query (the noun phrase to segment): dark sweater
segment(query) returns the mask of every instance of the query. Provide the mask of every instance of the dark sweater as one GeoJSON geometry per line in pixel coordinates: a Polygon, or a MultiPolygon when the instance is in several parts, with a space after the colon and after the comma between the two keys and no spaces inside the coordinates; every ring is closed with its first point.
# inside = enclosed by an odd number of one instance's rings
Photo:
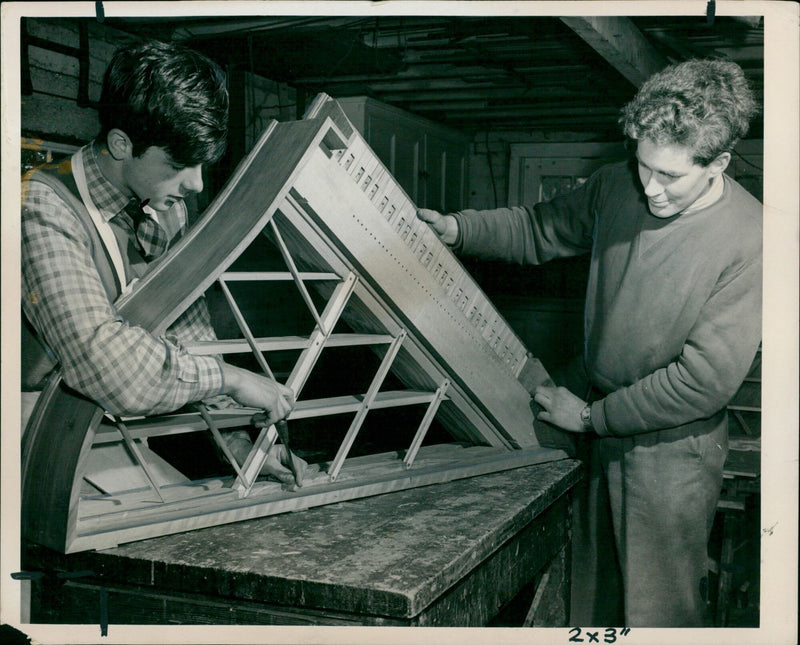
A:
{"type": "Polygon", "coordinates": [[[721,422],[724,408],[745,377],[761,338],[762,258],[762,205],[733,180],[725,175],[723,195],[715,204],[697,212],[659,219],[649,213],[635,166],[625,162],[603,167],[574,192],[534,206],[479,211],[467,210],[458,214],[462,253],[484,258],[502,259],[522,264],[538,264],[557,257],[592,252],[584,321],[586,367],[591,381],[606,396],[592,404],[593,424],[599,435],[626,435],[680,427],[687,432],[699,432],[721,422]]]}

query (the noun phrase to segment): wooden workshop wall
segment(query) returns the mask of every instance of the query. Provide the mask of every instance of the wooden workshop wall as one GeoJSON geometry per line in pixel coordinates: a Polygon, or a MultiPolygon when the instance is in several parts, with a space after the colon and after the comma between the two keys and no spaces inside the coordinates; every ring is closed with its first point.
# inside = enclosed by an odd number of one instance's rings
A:
{"type": "MultiPolygon", "coordinates": [[[[508,206],[509,184],[509,164],[511,147],[518,144],[583,143],[612,143],[593,137],[591,133],[569,132],[535,133],[515,132],[491,133],[479,132],[473,138],[470,151],[468,207],[479,209],[508,206]]],[[[730,165],[726,172],[740,183],[759,200],[763,200],[763,139],[744,139],[737,145],[730,165]]]]}
{"type": "MultiPolygon", "coordinates": [[[[28,19],[22,21],[22,30],[34,38],[52,44],[52,48],[33,44],[27,49],[29,64],[27,70],[22,65],[21,127],[23,137],[39,138],[56,143],[80,145],[94,137],[99,127],[96,111],[91,105],[80,106],[78,102],[79,90],[80,63],[78,58],[57,50],[63,46],[77,49],[81,46],[77,22],[28,19]],[[29,73],[30,84],[28,93],[25,86],[25,73],[29,73]]],[[[104,71],[115,49],[126,35],[98,24],[89,23],[88,74],[88,99],[95,102],[99,99],[104,71]]]]}
{"type": "MultiPolygon", "coordinates": [[[[79,58],[65,52],[64,47],[80,51],[79,21],[64,19],[30,19],[23,20],[22,27],[31,37],[31,44],[28,49],[30,92],[23,90],[21,105],[22,132],[25,136],[43,138],[57,143],[81,145],[95,136],[99,127],[95,108],[90,104],[99,100],[104,72],[115,50],[124,43],[136,40],[131,35],[94,21],[85,21],[88,32],[88,49],[84,53],[88,58],[88,105],[79,105],[79,80],[81,71],[79,58]]],[[[238,130],[233,133],[242,136],[249,149],[270,119],[286,120],[295,118],[294,91],[286,85],[242,72],[230,74],[232,91],[241,93],[241,102],[234,106],[243,113],[235,115],[238,130]]]]}

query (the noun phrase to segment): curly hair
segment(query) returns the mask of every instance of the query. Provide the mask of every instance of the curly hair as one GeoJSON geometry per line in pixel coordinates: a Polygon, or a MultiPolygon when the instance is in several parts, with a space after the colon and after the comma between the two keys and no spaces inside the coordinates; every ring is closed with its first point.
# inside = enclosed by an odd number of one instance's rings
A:
{"type": "Polygon", "coordinates": [[[748,131],[750,121],[758,112],[757,103],[740,66],[730,61],[706,59],[688,61],[670,66],[650,77],[642,86],[633,100],[624,107],[620,121],[627,136],[633,140],[648,139],[659,144],[676,144],[693,149],[693,162],[706,167],[722,153],[730,151],[748,131]]]}
{"type": "Polygon", "coordinates": [[[133,155],[139,157],[151,146],[163,147],[176,162],[189,166],[215,162],[223,155],[226,145],[229,101],[224,72],[216,63],[199,53],[175,44],[148,40],[116,51],[105,73],[98,111],[101,128],[99,137],[104,139],[112,128],[122,129],[133,142],[133,155]]]}

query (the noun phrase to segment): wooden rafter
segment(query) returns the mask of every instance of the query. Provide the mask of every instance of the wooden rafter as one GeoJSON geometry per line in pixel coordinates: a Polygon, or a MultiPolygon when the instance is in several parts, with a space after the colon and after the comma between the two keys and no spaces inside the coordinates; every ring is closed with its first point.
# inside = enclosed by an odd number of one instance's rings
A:
{"type": "Polygon", "coordinates": [[[626,78],[633,86],[638,87],[653,74],[666,66],[667,62],[657,51],[641,32],[628,18],[616,16],[567,16],[560,19],[626,78]]]}

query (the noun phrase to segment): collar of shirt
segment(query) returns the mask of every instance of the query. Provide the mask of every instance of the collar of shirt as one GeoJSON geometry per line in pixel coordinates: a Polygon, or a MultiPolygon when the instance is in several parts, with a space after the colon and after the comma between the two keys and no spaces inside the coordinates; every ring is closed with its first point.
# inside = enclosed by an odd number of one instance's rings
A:
{"type": "Polygon", "coordinates": [[[713,178],[708,191],[683,211],[684,214],[694,213],[710,206],[717,202],[722,197],[724,186],[724,182],[721,174],[713,178]]]}
{"type": "Polygon", "coordinates": [[[94,142],[90,142],[80,150],[85,171],[87,186],[92,199],[104,220],[108,221],[124,210],[128,203],[132,200],[104,176],[95,156],[94,142]]]}

